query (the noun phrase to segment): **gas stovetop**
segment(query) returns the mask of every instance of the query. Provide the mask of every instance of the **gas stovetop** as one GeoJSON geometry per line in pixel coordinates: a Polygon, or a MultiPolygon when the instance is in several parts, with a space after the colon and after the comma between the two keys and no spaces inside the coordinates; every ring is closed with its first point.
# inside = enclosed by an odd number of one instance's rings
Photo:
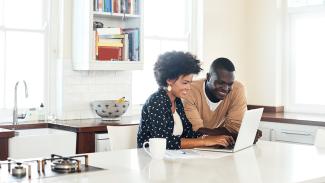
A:
{"type": "Polygon", "coordinates": [[[88,165],[88,155],[63,156],[52,154],[50,158],[36,159],[31,159],[19,160],[9,159],[6,161],[0,161],[0,181],[21,181],[33,179],[39,179],[49,177],[66,175],[67,174],[87,172],[102,170],[104,169],[88,165]]]}

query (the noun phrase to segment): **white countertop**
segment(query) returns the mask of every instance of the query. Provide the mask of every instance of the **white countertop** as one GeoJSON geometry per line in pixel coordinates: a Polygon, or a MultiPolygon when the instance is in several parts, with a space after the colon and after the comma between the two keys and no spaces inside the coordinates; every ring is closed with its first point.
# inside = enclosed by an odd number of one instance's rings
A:
{"type": "Polygon", "coordinates": [[[224,183],[241,182],[255,183],[262,182],[278,183],[285,182],[325,182],[325,149],[317,149],[315,146],[290,144],[275,142],[259,141],[256,146],[234,153],[220,153],[210,154],[213,152],[209,152],[205,158],[189,159],[178,159],[152,160],[142,149],[137,149],[109,152],[95,153],[89,154],[89,164],[95,166],[107,169],[100,171],[60,176],[30,181],[33,182],[63,182],[80,182],[84,183],[109,182],[201,182],[220,182],[224,183]]]}

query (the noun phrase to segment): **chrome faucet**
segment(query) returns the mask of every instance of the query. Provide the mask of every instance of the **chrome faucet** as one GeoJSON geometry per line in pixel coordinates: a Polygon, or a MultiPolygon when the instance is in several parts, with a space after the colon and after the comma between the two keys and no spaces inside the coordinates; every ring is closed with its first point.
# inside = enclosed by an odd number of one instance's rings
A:
{"type": "MultiPolygon", "coordinates": [[[[24,115],[25,114],[18,115],[17,99],[17,89],[19,82],[18,80],[15,85],[14,103],[13,116],[13,130],[15,130],[15,127],[18,123],[18,119],[24,119],[26,114],[24,115]]],[[[28,90],[27,85],[25,80],[23,80],[25,88],[25,98],[29,97],[28,96],[28,90]]]]}

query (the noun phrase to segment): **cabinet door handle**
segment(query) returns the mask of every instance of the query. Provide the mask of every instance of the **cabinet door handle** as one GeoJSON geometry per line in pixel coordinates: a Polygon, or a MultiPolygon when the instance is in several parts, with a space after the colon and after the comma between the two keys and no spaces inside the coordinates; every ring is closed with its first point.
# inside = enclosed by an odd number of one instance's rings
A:
{"type": "Polygon", "coordinates": [[[273,132],[274,134],[274,129],[270,129],[270,136],[269,140],[272,141],[273,141],[273,136],[274,138],[273,132]]]}
{"type": "Polygon", "coordinates": [[[307,136],[311,136],[311,134],[309,133],[300,133],[290,132],[286,132],[282,131],[281,133],[291,135],[296,135],[307,136]]]}

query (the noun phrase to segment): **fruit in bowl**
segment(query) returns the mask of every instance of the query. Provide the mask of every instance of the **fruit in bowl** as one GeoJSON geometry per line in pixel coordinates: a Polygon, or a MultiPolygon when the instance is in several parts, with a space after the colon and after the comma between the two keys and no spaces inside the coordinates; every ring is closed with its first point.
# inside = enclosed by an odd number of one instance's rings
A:
{"type": "Polygon", "coordinates": [[[124,96],[123,98],[122,98],[115,100],[99,100],[91,102],[91,106],[92,110],[94,110],[96,114],[102,118],[102,120],[119,120],[121,116],[125,113],[129,106],[129,101],[125,100],[124,96]]]}

